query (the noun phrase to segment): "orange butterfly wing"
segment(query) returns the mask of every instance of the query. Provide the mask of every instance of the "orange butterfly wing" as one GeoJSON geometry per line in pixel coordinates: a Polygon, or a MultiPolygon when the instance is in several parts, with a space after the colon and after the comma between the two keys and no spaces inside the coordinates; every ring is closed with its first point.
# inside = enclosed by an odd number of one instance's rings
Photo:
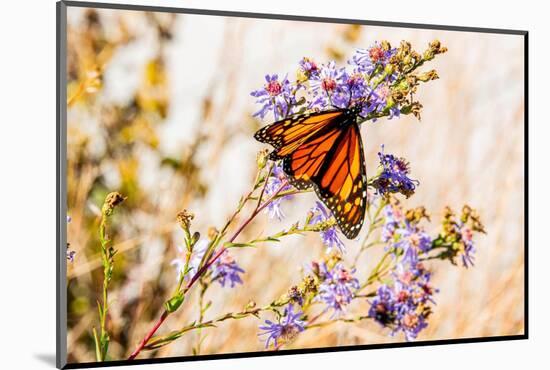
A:
{"type": "Polygon", "coordinates": [[[283,159],[283,169],[288,176],[292,185],[300,189],[307,189],[313,185],[318,196],[332,212],[340,229],[347,238],[352,239],[356,237],[361,229],[365,213],[367,186],[363,149],[359,128],[353,118],[340,111],[330,111],[278,121],[258,131],[255,136],[258,140],[273,145],[276,149],[270,154],[271,159],[283,159]]]}
{"type": "Polygon", "coordinates": [[[276,150],[270,154],[270,159],[277,160],[284,158],[293,152],[308,140],[316,136],[321,132],[337,124],[344,116],[343,110],[335,110],[316,113],[306,114],[287,118],[269,125],[256,132],[254,136],[258,141],[272,145],[276,150]]]}
{"type": "Polygon", "coordinates": [[[349,239],[353,239],[359,234],[364,220],[367,197],[367,183],[362,142],[358,125],[354,121],[345,126],[337,142],[335,142],[319,174],[313,180],[316,185],[315,189],[318,196],[332,212],[343,234],[349,239]]]}

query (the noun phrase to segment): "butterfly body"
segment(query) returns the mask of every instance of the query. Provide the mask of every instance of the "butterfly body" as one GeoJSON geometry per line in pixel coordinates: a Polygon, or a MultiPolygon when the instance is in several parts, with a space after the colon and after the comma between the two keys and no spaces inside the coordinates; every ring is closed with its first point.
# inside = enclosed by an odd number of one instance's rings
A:
{"type": "Polygon", "coordinates": [[[298,189],[303,190],[313,187],[317,195],[332,212],[341,231],[349,239],[355,238],[361,229],[364,218],[367,199],[367,183],[362,142],[358,124],[359,108],[354,107],[347,109],[336,109],[293,116],[273,123],[256,132],[255,137],[258,141],[270,144],[275,148],[268,158],[275,160],[282,160],[284,171],[287,175],[291,184],[298,189]]]}

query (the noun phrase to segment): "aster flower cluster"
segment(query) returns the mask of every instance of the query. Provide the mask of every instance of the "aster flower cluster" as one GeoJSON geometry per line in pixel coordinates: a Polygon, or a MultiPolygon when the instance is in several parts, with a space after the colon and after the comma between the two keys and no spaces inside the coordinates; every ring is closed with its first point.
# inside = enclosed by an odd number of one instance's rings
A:
{"type": "Polygon", "coordinates": [[[379,287],[374,297],[370,302],[369,316],[384,327],[391,328],[391,334],[394,335],[400,332],[404,333],[406,340],[409,341],[415,340],[420,332],[427,327],[427,320],[432,311],[431,305],[435,304],[432,295],[438,291],[430,285],[430,281],[431,273],[420,263],[413,264],[405,263],[397,265],[392,275],[393,281],[388,284],[384,284],[379,287]]]}
{"type": "Polygon", "coordinates": [[[432,249],[432,239],[428,233],[419,225],[421,220],[424,219],[430,220],[423,207],[419,207],[415,209],[404,212],[398,200],[391,198],[390,203],[384,207],[383,213],[385,222],[382,227],[381,237],[381,241],[387,244],[387,249],[393,252],[397,256],[402,256],[404,261],[413,265],[419,261],[419,256],[427,254],[432,249]]]}
{"type": "Polygon", "coordinates": [[[240,274],[245,272],[236,262],[232,256],[231,256],[227,250],[222,255],[216,262],[213,266],[213,280],[218,280],[222,287],[225,287],[226,283],[232,288],[239,284],[243,284],[240,274]]]}
{"type": "Polygon", "coordinates": [[[293,304],[289,303],[284,310],[284,314],[279,318],[277,322],[274,322],[266,319],[264,325],[260,326],[261,333],[258,335],[261,337],[265,337],[265,348],[268,348],[272,341],[276,349],[280,343],[279,341],[287,342],[293,339],[301,332],[305,331],[305,322],[301,319],[304,313],[300,311],[294,312],[293,304]]]}
{"type": "Polygon", "coordinates": [[[333,310],[333,316],[339,316],[345,312],[346,308],[351,302],[354,297],[354,292],[360,287],[359,282],[353,275],[356,269],[350,270],[344,267],[343,262],[338,262],[331,268],[324,262],[317,265],[316,268],[319,280],[321,281],[319,285],[319,300],[326,304],[326,307],[333,310]]]}
{"type": "Polygon", "coordinates": [[[381,169],[379,174],[373,182],[373,185],[379,195],[385,195],[395,193],[400,193],[404,195],[408,198],[413,194],[419,181],[409,178],[410,169],[409,164],[404,158],[399,158],[392,154],[384,154],[382,145],[382,151],[378,153],[381,169]]]}
{"type": "Polygon", "coordinates": [[[476,250],[473,238],[475,233],[486,233],[477,211],[466,205],[462,209],[460,217],[458,219],[453,211],[448,207],[445,208],[442,226],[443,231],[434,242],[434,247],[443,249],[439,257],[448,259],[455,265],[457,257],[461,261],[463,266],[467,268],[474,265],[474,255],[476,250]]]}
{"type": "MultiPolygon", "coordinates": [[[[282,190],[280,188],[285,180],[286,176],[283,170],[280,165],[276,164],[272,167],[271,175],[267,181],[265,189],[265,196],[269,197],[278,190],[282,191],[290,190],[292,188],[291,185],[285,185],[282,190]]],[[[270,202],[266,208],[266,211],[271,219],[282,220],[285,216],[281,206],[283,201],[288,200],[292,198],[289,194],[275,199],[270,202]]]]}
{"type": "Polygon", "coordinates": [[[263,119],[270,110],[273,113],[275,120],[281,119],[293,113],[294,113],[294,108],[297,104],[296,93],[304,87],[299,84],[291,84],[287,77],[280,78],[277,74],[265,75],[266,83],[263,88],[252,92],[251,95],[257,99],[256,102],[262,106],[254,115],[263,119]]]}
{"type": "Polygon", "coordinates": [[[271,112],[274,120],[279,120],[290,115],[308,110],[319,111],[336,108],[360,107],[360,116],[365,120],[375,120],[380,117],[386,116],[390,118],[397,117],[401,114],[413,114],[419,118],[421,104],[412,98],[419,83],[437,79],[437,72],[433,71],[416,74],[416,69],[436,55],[447,51],[437,40],[432,42],[423,54],[414,51],[409,43],[403,41],[399,47],[392,47],[388,41],[376,42],[367,49],[357,49],[354,55],[347,61],[347,67],[340,67],[333,61],[321,64],[306,56],[299,61],[295,81],[290,81],[287,74],[282,79],[276,74],[266,74],[264,87],[251,92],[260,108],[254,115],[263,119],[271,112]]]}
{"type": "Polygon", "coordinates": [[[318,226],[320,231],[319,232],[323,243],[327,249],[327,254],[333,251],[337,251],[341,253],[345,253],[345,246],[340,238],[338,229],[331,213],[321,202],[317,201],[314,206],[310,211],[308,219],[308,224],[318,226]]]}
{"type": "Polygon", "coordinates": [[[393,255],[397,265],[392,270],[390,281],[382,283],[370,303],[369,316],[382,325],[392,329],[392,335],[402,331],[408,341],[416,339],[421,330],[428,326],[427,320],[432,311],[431,307],[434,303],[433,294],[439,291],[430,285],[431,274],[421,261],[432,259],[448,259],[456,265],[455,259],[460,258],[464,267],[473,266],[474,251],[473,232],[485,232],[477,212],[468,206],[464,206],[462,213],[458,219],[449,207],[444,210],[443,231],[434,239],[420,225],[422,220],[431,220],[423,206],[405,211],[397,199],[391,196],[383,210],[384,221],[381,232],[381,241],[386,243],[386,250],[393,255]]]}
{"type": "Polygon", "coordinates": [[[295,303],[302,307],[310,303],[316,297],[319,290],[319,283],[317,278],[313,275],[306,275],[303,279],[299,285],[295,285],[290,288],[286,294],[281,297],[282,298],[274,303],[277,305],[288,303],[295,303]]]}

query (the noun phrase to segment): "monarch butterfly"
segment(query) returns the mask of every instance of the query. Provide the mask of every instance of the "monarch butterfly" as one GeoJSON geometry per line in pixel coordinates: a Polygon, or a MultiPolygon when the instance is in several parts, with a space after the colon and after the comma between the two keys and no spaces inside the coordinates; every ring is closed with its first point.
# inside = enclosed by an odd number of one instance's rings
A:
{"type": "Polygon", "coordinates": [[[365,213],[367,190],[367,183],[362,142],[357,120],[361,107],[357,105],[350,108],[329,110],[292,116],[265,126],[254,134],[255,140],[272,145],[275,149],[269,154],[269,160],[283,160],[283,169],[292,185],[301,191],[313,187],[317,195],[332,212],[341,231],[349,239],[355,238],[361,230],[365,213]]]}

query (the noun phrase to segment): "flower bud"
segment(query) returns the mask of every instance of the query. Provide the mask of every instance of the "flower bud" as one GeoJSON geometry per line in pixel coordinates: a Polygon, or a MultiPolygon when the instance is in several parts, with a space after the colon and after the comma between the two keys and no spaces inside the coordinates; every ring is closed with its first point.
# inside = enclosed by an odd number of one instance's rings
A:
{"type": "Polygon", "coordinates": [[[191,245],[193,245],[200,240],[200,233],[198,232],[196,232],[192,235],[191,240],[191,245]]]}
{"type": "Polygon", "coordinates": [[[257,164],[259,170],[264,169],[267,163],[269,152],[269,150],[268,149],[264,149],[259,152],[258,151],[257,160],[257,164]]]}

